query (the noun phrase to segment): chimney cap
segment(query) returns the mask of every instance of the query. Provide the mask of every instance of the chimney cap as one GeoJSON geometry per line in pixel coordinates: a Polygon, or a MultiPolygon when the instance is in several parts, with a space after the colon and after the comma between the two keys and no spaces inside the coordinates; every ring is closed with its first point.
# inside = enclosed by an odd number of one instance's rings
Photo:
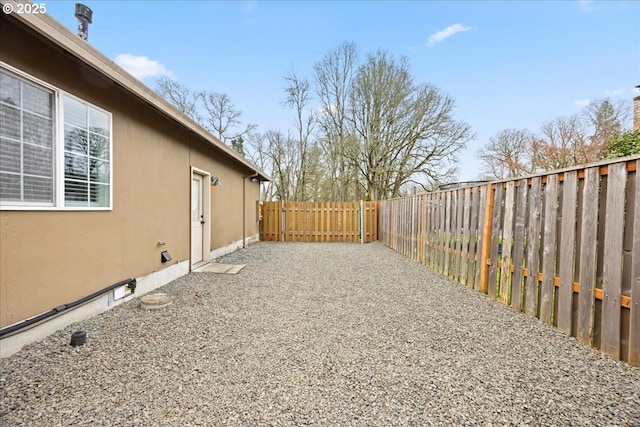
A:
{"type": "Polygon", "coordinates": [[[79,19],[82,18],[86,19],[87,23],[92,23],[92,11],[89,7],[85,5],[80,3],[76,3],[75,6],[75,17],[79,19]]]}

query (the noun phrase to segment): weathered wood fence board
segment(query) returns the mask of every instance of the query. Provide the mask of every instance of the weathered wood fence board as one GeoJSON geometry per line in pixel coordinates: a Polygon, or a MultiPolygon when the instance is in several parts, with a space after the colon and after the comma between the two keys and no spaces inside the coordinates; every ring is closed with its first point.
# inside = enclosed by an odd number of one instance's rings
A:
{"type": "Polygon", "coordinates": [[[615,358],[620,359],[620,322],[621,308],[620,304],[623,261],[623,242],[626,186],[627,172],[624,164],[609,165],[608,178],[608,186],[605,217],[605,228],[603,268],[603,294],[601,344],[601,351],[615,358]]]}
{"type": "MultiPolygon", "coordinates": [[[[640,255],[640,219],[640,209],[638,206],[640,203],[640,173],[636,171],[635,176],[635,180],[629,178],[628,205],[634,207],[634,226],[631,239],[632,256],[630,262],[630,279],[628,284],[629,292],[631,296],[630,309],[629,336],[629,363],[633,365],[640,366],[640,255]]],[[[629,260],[625,258],[625,264],[629,260]]],[[[628,288],[624,285],[623,289],[628,288]]]]}
{"type": "Polygon", "coordinates": [[[491,256],[489,260],[489,275],[487,287],[488,293],[494,299],[496,295],[496,289],[499,283],[498,279],[499,269],[498,258],[500,247],[501,218],[503,198],[503,187],[499,184],[495,189],[494,193],[493,214],[491,232],[490,252],[491,256]]]}
{"type": "Polygon", "coordinates": [[[583,191],[581,225],[580,275],[578,281],[580,285],[579,296],[577,339],[590,346],[593,342],[594,316],[595,302],[594,298],[595,288],[596,256],[598,209],[598,199],[599,173],[594,167],[585,171],[583,191]]]}
{"type": "Polygon", "coordinates": [[[542,276],[540,305],[540,320],[548,324],[552,323],[554,284],[554,274],[557,237],[557,224],[558,174],[548,175],[545,187],[544,206],[544,225],[543,240],[542,263],[542,276]]]}
{"type": "Polygon", "coordinates": [[[469,187],[470,199],[470,214],[468,226],[469,242],[469,249],[466,274],[467,274],[467,280],[466,285],[471,288],[475,288],[475,275],[474,273],[475,269],[476,251],[478,235],[477,231],[478,227],[479,191],[472,192],[469,187]]]}
{"type": "Polygon", "coordinates": [[[467,187],[464,191],[464,204],[462,230],[462,248],[460,254],[460,277],[459,281],[466,286],[468,277],[467,273],[468,263],[471,259],[469,255],[470,237],[469,229],[470,225],[471,195],[471,189],[467,187]]]}
{"type": "Polygon", "coordinates": [[[260,223],[260,241],[311,242],[370,242],[378,239],[377,202],[318,202],[271,201],[262,203],[262,219],[260,223]]]}
{"type": "Polygon", "coordinates": [[[499,300],[505,304],[510,304],[509,300],[511,276],[511,269],[512,265],[511,254],[513,234],[514,206],[515,186],[513,181],[507,183],[505,196],[504,209],[504,219],[502,227],[502,241],[501,252],[502,264],[499,291],[499,300]]]}
{"type": "Polygon", "coordinates": [[[640,367],[640,206],[640,179],[638,173],[640,156],[558,171],[543,175],[424,194],[379,202],[379,238],[384,244],[448,277],[552,325],[611,356],[640,367]]]}
{"type": "Polygon", "coordinates": [[[540,238],[542,213],[541,197],[542,181],[541,177],[534,177],[531,181],[529,193],[530,195],[528,208],[529,212],[527,238],[527,257],[526,268],[528,273],[526,279],[526,286],[524,302],[525,313],[531,316],[537,316],[538,310],[538,292],[539,284],[538,277],[535,273],[539,267],[539,258],[540,238]]]}
{"type": "Polygon", "coordinates": [[[513,251],[513,268],[511,298],[511,307],[521,311],[523,300],[522,302],[523,293],[523,275],[525,239],[527,202],[528,188],[526,179],[518,181],[514,232],[515,233],[513,251]]]}
{"type": "Polygon", "coordinates": [[[574,264],[575,242],[576,213],[577,193],[577,172],[571,171],[564,175],[561,224],[559,247],[563,249],[559,253],[559,275],[560,283],[558,293],[558,301],[557,305],[558,309],[557,325],[558,329],[568,335],[572,334],[573,285],[574,264]]]}

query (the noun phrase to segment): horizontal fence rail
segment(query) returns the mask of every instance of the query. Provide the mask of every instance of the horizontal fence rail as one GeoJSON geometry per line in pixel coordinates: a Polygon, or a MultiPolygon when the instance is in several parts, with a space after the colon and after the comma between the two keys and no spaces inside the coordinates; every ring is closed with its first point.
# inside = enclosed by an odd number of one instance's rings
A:
{"type": "Polygon", "coordinates": [[[640,175],[638,171],[638,157],[552,172],[548,174],[384,201],[379,204],[379,238],[384,244],[446,276],[551,325],[610,356],[640,367],[640,175]]]}
{"type": "Polygon", "coordinates": [[[318,202],[271,201],[262,203],[262,219],[260,223],[260,241],[310,242],[369,242],[378,240],[377,223],[377,202],[318,202]]]}

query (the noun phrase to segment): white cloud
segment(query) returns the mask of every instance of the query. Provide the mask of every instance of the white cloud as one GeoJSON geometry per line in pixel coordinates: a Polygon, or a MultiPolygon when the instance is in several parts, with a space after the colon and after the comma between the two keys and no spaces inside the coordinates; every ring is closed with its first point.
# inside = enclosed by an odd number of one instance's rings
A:
{"type": "Polygon", "coordinates": [[[141,80],[148,77],[163,76],[172,76],[173,73],[158,61],[152,60],[145,56],[139,56],[126,53],[124,54],[118,54],[115,58],[115,62],[124,69],[138,79],[141,80]]]}
{"type": "Polygon", "coordinates": [[[616,88],[618,89],[609,90],[605,90],[604,93],[607,96],[619,96],[625,93],[625,88],[616,88]]]}
{"type": "Polygon", "coordinates": [[[582,108],[587,107],[589,104],[590,106],[591,100],[589,99],[583,99],[579,100],[576,100],[574,103],[575,106],[582,108]]]}
{"type": "Polygon", "coordinates": [[[461,32],[465,32],[471,30],[471,27],[467,27],[459,23],[450,26],[433,34],[429,38],[428,43],[428,47],[434,47],[437,43],[441,42],[457,33],[461,32]]]}

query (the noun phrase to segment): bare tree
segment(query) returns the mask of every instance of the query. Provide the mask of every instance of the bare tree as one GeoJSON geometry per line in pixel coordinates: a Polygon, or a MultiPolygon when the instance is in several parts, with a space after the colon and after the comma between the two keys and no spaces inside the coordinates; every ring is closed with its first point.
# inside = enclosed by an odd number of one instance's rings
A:
{"type": "Polygon", "coordinates": [[[241,123],[240,119],[242,112],[235,107],[231,99],[227,94],[214,92],[204,92],[202,96],[202,102],[206,115],[204,119],[204,127],[220,139],[221,141],[231,145],[237,151],[243,153],[242,143],[243,137],[256,128],[256,124],[247,124],[242,131],[237,129],[241,123]],[[235,147],[229,142],[235,140],[235,147]]]}
{"type": "Polygon", "coordinates": [[[535,137],[529,130],[523,129],[505,129],[491,137],[485,145],[477,152],[484,165],[484,171],[487,177],[497,179],[502,179],[534,173],[533,160],[531,154],[531,150],[535,137]]]}
{"type": "Polygon", "coordinates": [[[284,105],[295,112],[296,152],[298,158],[298,162],[293,171],[295,175],[295,182],[294,191],[292,195],[296,200],[306,200],[306,192],[308,184],[308,177],[312,172],[310,165],[309,158],[313,144],[310,138],[314,128],[316,121],[313,113],[309,107],[311,100],[311,94],[310,85],[307,79],[301,78],[292,72],[284,76],[286,83],[285,91],[287,96],[284,105]]]}
{"type": "Polygon", "coordinates": [[[354,43],[345,42],[337,48],[327,53],[322,60],[314,65],[315,79],[315,90],[320,102],[320,112],[318,116],[318,121],[321,134],[318,142],[322,152],[327,178],[325,184],[325,197],[330,200],[344,201],[362,197],[358,184],[358,171],[354,163],[349,163],[346,155],[347,151],[353,151],[353,147],[349,148],[349,144],[357,143],[353,135],[353,131],[347,118],[347,106],[354,76],[356,71],[357,49],[354,43]]]}
{"type": "Polygon", "coordinates": [[[330,181],[324,171],[323,154],[318,144],[315,143],[310,146],[307,154],[306,165],[307,173],[305,177],[305,182],[306,188],[304,194],[304,200],[315,201],[329,200],[326,196],[324,189],[327,182],[330,181]]]}
{"type": "MultiPolygon", "coordinates": [[[[272,154],[270,150],[269,140],[267,134],[263,134],[258,132],[249,132],[246,137],[247,147],[246,154],[248,158],[267,174],[272,175],[273,173],[273,169],[272,154]]],[[[273,180],[262,184],[261,189],[262,192],[261,197],[262,200],[272,200],[276,198],[276,192],[273,180]]]]}
{"type": "Polygon", "coordinates": [[[296,150],[296,145],[293,139],[279,131],[270,130],[266,132],[265,136],[267,144],[267,151],[271,163],[272,177],[275,198],[282,200],[289,200],[294,199],[297,184],[296,179],[297,175],[296,170],[298,166],[298,154],[296,150]]]}
{"type": "Polygon", "coordinates": [[[409,181],[424,186],[450,179],[456,174],[455,162],[457,154],[471,137],[470,128],[466,123],[456,121],[453,117],[454,100],[435,87],[427,84],[415,85],[408,69],[407,59],[403,58],[397,63],[390,54],[379,50],[375,55],[368,55],[366,62],[360,66],[354,80],[349,102],[350,116],[359,144],[358,151],[351,154],[351,160],[357,164],[365,180],[368,192],[372,199],[382,199],[399,195],[401,187],[409,181]],[[426,179],[426,183],[419,179],[426,179]]]}
{"type": "Polygon", "coordinates": [[[158,93],[182,112],[202,126],[223,142],[228,144],[241,155],[245,155],[243,144],[245,136],[256,128],[256,124],[248,124],[241,130],[237,129],[241,126],[240,118],[242,113],[236,108],[228,95],[215,92],[202,92],[194,91],[166,76],[159,79],[156,84],[158,93]]]}
{"type": "Polygon", "coordinates": [[[535,166],[543,170],[550,170],[563,168],[585,163],[590,156],[585,126],[579,115],[575,115],[559,117],[551,121],[544,123],[541,129],[542,137],[535,139],[532,145],[533,162],[535,166]]]}
{"type": "Polygon", "coordinates": [[[493,178],[505,178],[525,173],[533,173],[539,170],[552,170],[580,164],[591,163],[606,158],[614,148],[613,143],[622,132],[625,124],[630,119],[630,105],[624,101],[613,101],[608,98],[592,102],[578,114],[558,117],[543,124],[540,136],[535,136],[529,132],[510,129],[504,130],[493,136],[478,154],[485,164],[486,171],[493,178]]]}
{"type": "Polygon", "coordinates": [[[204,95],[200,92],[192,91],[191,89],[167,76],[164,76],[156,81],[156,91],[169,102],[175,106],[179,110],[196,122],[201,123],[201,117],[198,112],[198,105],[204,95]]]}

